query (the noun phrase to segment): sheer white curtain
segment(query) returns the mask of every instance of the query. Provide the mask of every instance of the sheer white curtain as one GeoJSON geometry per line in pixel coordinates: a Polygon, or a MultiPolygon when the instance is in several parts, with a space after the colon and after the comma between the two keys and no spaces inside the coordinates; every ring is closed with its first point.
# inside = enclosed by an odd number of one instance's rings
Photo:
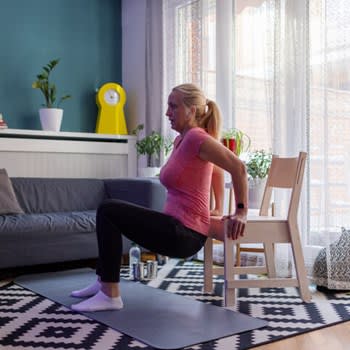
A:
{"type": "MultiPolygon", "coordinates": [[[[277,3],[275,51],[274,96],[274,128],[273,149],[275,153],[283,155],[296,155],[301,151],[308,151],[308,143],[307,136],[309,124],[308,108],[309,104],[308,93],[308,54],[309,50],[308,33],[308,0],[285,0],[277,3]]],[[[303,192],[300,203],[299,216],[299,223],[304,247],[308,244],[307,239],[308,218],[309,206],[307,185],[308,177],[306,172],[304,183],[303,192]]],[[[283,245],[279,245],[277,252],[280,263],[280,273],[287,276],[291,271],[292,260],[290,250],[283,245]]],[[[277,195],[275,199],[277,215],[286,215],[285,198],[277,195]]],[[[310,272],[313,260],[306,259],[306,264],[310,272]]],[[[309,254],[304,250],[305,256],[309,254]]]]}
{"type": "MultiPolygon", "coordinates": [[[[127,118],[128,128],[130,133],[138,124],[144,124],[146,129],[141,132],[141,137],[152,132],[152,130],[161,131],[162,125],[164,118],[164,102],[162,97],[163,91],[163,29],[162,25],[163,21],[162,2],[158,0],[122,0],[122,26],[123,38],[122,42],[123,80],[123,85],[127,94],[127,98],[125,112],[127,118]]],[[[146,162],[146,157],[139,157],[138,162],[140,167],[145,166],[146,162]]]]}
{"type": "MultiPolygon", "coordinates": [[[[235,95],[234,112],[235,125],[246,132],[252,138],[252,149],[270,149],[274,153],[284,156],[297,155],[300,150],[307,150],[308,104],[307,92],[308,24],[307,0],[280,0],[250,1],[237,0],[235,10],[234,24],[235,42],[235,72],[234,91],[235,95]]],[[[290,275],[292,268],[291,253],[286,245],[278,245],[276,251],[279,274],[283,276],[290,275]]],[[[307,191],[304,191],[304,197],[301,203],[300,227],[306,244],[307,218],[308,206],[307,191]]],[[[274,199],[276,215],[287,215],[286,199],[282,194],[277,194],[274,199]]]]}
{"type": "MultiPolygon", "coordinates": [[[[215,55],[216,49],[216,0],[203,0],[199,1],[187,0],[168,0],[163,2],[164,24],[164,60],[165,64],[164,75],[164,104],[165,108],[168,95],[173,87],[181,83],[190,82],[197,84],[202,87],[207,94],[208,98],[215,99],[216,95],[216,59],[215,55]]],[[[163,124],[163,129],[166,135],[174,135],[169,127],[169,124],[166,119],[163,124]]]]}
{"type": "MultiPolygon", "coordinates": [[[[350,125],[350,13],[349,2],[345,0],[310,0],[310,166],[310,220],[308,242],[314,246],[326,247],[326,265],[327,274],[324,286],[335,288],[347,282],[347,289],[350,284],[350,269],[348,257],[350,253],[349,246],[341,242],[341,251],[330,249],[330,244],[336,245],[341,233],[341,227],[350,228],[350,179],[349,175],[350,125]],[[339,262],[339,254],[343,254],[343,259],[339,262]],[[339,274],[340,269],[344,272],[339,274]]],[[[344,236],[349,243],[350,233],[344,236]]]]}

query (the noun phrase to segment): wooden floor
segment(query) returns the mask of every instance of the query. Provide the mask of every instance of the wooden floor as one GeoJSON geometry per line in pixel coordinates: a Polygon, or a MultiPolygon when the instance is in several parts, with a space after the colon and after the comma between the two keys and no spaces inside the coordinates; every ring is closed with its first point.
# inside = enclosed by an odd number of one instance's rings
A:
{"type": "Polygon", "coordinates": [[[254,350],[350,350],[350,321],[330,327],[328,327],[317,330],[289,338],[275,342],[260,346],[254,347],[254,350]]]}

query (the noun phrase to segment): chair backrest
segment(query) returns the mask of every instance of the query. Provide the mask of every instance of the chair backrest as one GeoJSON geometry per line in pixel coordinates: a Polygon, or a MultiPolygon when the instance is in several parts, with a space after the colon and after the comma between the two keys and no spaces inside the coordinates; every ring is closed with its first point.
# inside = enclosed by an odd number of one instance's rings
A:
{"type": "Polygon", "coordinates": [[[290,200],[288,211],[288,220],[296,220],[300,197],[304,173],[307,154],[306,152],[300,152],[298,157],[288,158],[273,155],[272,160],[267,179],[259,215],[266,216],[268,215],[268,210],[270,205],[272,192],[274,188],[280,188],[291,189],[290,200]]]}

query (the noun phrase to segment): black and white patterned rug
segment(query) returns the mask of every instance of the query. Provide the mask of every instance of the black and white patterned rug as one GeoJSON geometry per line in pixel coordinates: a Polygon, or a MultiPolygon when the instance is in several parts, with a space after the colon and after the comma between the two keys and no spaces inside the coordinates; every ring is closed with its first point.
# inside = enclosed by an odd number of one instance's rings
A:
{"type": "MultiPolygon", "coordinates": [[[[0,350],[22,350],[26,349],[35,350],[55,349],[62,350],[109,350],[140,349],[149,350],[153,348],[96,322],[14,284],[9,284],[0,288],[0,350]]],[[[238,335],[225,338],[187,348],[193,350],[225,350],[246,349],[258,345],[348,320],[350,320],[350,293],[341,293],[325,294],[318,292],[313,293],[313,302],[307,305],[300,300],[297,290],[293,288],[274,288],[254,289],[240,289],[237,305],[234,310],[267,320],[270,323],[268,327],[238,335]]],[[[222,302],[223,279],[218,275],[215,279],[215,289],[213,294],[203,294],[202,290],[203,282],[203,269],[201,263],[190,261],[180,261],[172,260],[161,269],[156,280],[151,281],[149,285],[205,302],[220,306],[222,302]]],[[[127,277],[127,269],[123,269],[123,275],[127,277]]]]}

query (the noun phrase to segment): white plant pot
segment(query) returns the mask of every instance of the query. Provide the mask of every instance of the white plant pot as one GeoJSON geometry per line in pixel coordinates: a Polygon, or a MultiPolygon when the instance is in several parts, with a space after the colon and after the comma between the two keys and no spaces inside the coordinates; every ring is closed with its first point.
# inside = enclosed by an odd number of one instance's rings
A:
{"type": "Polygon", "coordinates": [[[40,120],[41,124],[43,130],[48,131],[60,131],[62,121],[63,113],[63,109],[55,108],[41,108],[39,111],[40,120]]]}
{"type": "Polygon", "coordinates": [[[265,178],[263,179],[257,178],[253,179],[249,179],[248,183],[249,187],[249,202],[248,207],[252,209],[260,209],[261,204],[264,191],[267,179],[265,178]]]}
{"type": "Polygon", "coordinates": [[[139,168],[139,176],[142,177],[154,177],[158,176],[160,171],[160,167],[146,167],[142,168],[139,168]]]}

